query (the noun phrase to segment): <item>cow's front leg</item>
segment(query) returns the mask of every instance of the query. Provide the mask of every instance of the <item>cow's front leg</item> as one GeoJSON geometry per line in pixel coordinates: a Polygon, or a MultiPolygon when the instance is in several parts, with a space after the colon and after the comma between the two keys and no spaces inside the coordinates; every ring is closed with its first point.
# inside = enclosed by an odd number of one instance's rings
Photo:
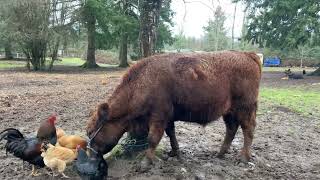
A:
{"type": "Polygon", "coordinates": [[[170,142],[172,150],[169,152],[169,156],[173,157],[176,156],[178,160],[182,160],[181,157],[180,150],[179,152],[179,147],[176,136],[175,132],[175,128],[174,121],[170,121],[168,124],[166,129],[165,130],[166,133],[170,139],[170,142]]]}
{"type": "Polygon", "coordinates": [[[152,120],[154,121],[150,121],[149,125],[148,142],[149,146],[147,150],[146,151],[146,155],[144,159],[142,161],[141,167],[143,170],[148,169],[151,164],[153,164],[153,162],[155,159],[155,152],[156,148],[160,141],[162,137],[164,132],[164,128],[163,121],[158,121],[152,120]]]}

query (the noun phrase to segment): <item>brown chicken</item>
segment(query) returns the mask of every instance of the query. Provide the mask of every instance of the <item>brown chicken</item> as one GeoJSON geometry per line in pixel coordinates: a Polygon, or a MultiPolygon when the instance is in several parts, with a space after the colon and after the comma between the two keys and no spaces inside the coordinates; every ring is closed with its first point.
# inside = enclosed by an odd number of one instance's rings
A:
{"type": "Polygon", "coordinates": [[[86,139],[83,138],[79,136],[75,135],[65,135],[61,137],[58,140],[58,144],[63,147],[71,149],[74,151],[76,151],[77,146],[82,147],[80,148],[86,149],[87,143],[86,139]]]}
{"type": "Polygon", "coordinates": [[[56,117],[56,115],[51,115],[48,119],[42,122],[39,129],[38,128],[37,137],[40,141],[47,141],[54,145],[57,143],[57,137],[55,125],[56,117]]]}
{"type": "Polygon", "coordinates": [[[54,171],[56,171],[62,175],[63,177],[67,178],[69,177],[64,174],[65,169],[67,164],[75,160],[77,156],[77,153],[76,153],[70,149],[63,147],[58,146],[54,146],[50,144],[49,143],[47,147],[45,144],[42,148],[42,152],[43,151],[41,155],[43,157],[43,161],[45,165],[51,169],[53,174],[51,175],[55,176],[54,171]]]}

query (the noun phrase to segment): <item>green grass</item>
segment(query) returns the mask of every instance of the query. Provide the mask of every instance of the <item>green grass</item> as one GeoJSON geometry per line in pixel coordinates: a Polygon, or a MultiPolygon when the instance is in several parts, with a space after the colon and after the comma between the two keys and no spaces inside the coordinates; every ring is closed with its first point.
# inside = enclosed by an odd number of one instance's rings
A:
{"type": "MultiPolygon", "coordinates": [[[[80,66],[86,62],[80,58],[62,58],[62,61],[57,61],[56,60],[55,65],[72,66],[80,66]]],[[[118,65],[105,64],[101,64],[99,63],[97,64],[101,67],[118,67],[118,65]]]]}
{"type": "Polygon", "coordinates": [[[102,67],[118,67],[118,65],[110,64],[102,64],[98,63],[99,66],[102,67]]]}
{"type": "Polygon", "coordinates": [[[8,69],[20,67],[24,67],[26,64],[26,63],[22,61],[23,62],[19,61],[0,61],[0,69],[8,69]]]}
{"type": "Polygon", "coordinates": [[[55,61],[54,65],[58,65],[69,66],[79,66],[85,63],[85,61],[80,58],[62,58],[62,61],[55,61]]]}
{"type": "Polygon", "coordinates": [[[311,91],[305,91],[298,89],[286,89],[266,88],[262,88],[260,92],[260,99],[263,104],[286,107],[287,108],[294,112],[295,112],[304,116],[311,116],[315,117],[320,118],[320,94],[319,92],[311,91]]]}

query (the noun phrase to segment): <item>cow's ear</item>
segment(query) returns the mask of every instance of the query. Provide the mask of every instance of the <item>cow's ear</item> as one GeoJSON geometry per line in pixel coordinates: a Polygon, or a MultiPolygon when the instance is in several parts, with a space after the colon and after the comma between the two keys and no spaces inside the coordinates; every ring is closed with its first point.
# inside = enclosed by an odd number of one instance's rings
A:
{"type": "Polygon", "coordinates": [[[108,115],[109,107],[107,103],[103,103],[99,105],[98,108],[97,112],[99,117],[99,119],[107,119],[108,115]]]}

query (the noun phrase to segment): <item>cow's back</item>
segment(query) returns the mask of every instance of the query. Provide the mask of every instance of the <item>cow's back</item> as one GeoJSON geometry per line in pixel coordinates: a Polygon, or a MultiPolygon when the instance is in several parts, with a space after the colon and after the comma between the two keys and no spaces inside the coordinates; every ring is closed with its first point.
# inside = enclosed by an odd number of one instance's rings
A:
{"type": "Polygon", "coordinates": [[[209,122],[234,109],[245,107],[256,103],[258,95],[259,84],[261,76],[261,66],[258,58],[255,54],[249,53],[244,53],[232,51],[227,52],[192,54],[185,54],[184,56],[175,58],[172,62],[172,76],[174,80],[173,87],[170,91],[173,94],[175,107],[178,108],[178,114],[190,114],[185,118],[190,121],[195,118],[199,119],[203,119],[203,124],[209,122]],[[196,117],[191,118],[192,115],[196,117]]]}

